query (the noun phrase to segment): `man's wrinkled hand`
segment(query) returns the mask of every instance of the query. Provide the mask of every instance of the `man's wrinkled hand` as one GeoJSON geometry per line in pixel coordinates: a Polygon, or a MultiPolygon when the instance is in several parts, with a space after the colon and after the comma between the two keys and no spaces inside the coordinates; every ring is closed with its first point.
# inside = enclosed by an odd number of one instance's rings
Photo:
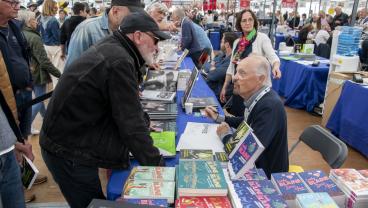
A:
{"type": "Polygon", "coordinates": [[[218,126],[216,131],[217,135],[221,137],[221,136],[226,134],[228,131],[229,133],[230,127],[227,123],[223,122],[218,126]]]}

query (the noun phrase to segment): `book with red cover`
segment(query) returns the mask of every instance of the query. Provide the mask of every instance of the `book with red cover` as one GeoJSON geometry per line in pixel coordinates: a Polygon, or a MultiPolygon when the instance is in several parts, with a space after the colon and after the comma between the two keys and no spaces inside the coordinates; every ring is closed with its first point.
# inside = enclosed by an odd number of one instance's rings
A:
{"type": "Polygon", "coordinates": [[[228,198],[225,196],[221,197],[180,197],[178,200],[178,205],[175,207],[186,208],[230,208],[232,207],[230,202],[228,198]]]}

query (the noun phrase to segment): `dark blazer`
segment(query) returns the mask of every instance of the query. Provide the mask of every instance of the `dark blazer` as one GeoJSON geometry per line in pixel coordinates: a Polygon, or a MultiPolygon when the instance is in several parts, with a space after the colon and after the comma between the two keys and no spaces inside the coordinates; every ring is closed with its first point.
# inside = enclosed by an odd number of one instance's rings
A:
{"type": "MultiPolygon", "coordinates": [[[[264,152],[260,156],[257,160],[256,163],[257,168],[262,168],[268,177],[270,177],[271,173],[282,172],[288,172],[289,165],[287,135],[287,119],[283,104],[277,93],[273,89],[259,100],[251,112],[248,117],[247,122],[254,131],[254,132],[265,148],[264,152]]],[[[244,117],[226,117],[225,120],[231,127],[236,128],[244,119],[244,117]]],[[[225,141],[229,139],[229,136],[224,138],[225,141]]]]}

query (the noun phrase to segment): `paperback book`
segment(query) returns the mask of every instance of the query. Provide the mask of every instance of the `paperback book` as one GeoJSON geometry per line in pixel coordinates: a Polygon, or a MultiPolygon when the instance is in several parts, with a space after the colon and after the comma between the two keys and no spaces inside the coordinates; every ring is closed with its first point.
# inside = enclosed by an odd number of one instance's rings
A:
{"type": "Polygon", "coordinates": [[[268,180],[268,179],[263,169],[253,168],[249,170],[244,173],[245,174],[238,179],[240,180],[250,181],[253,180],[268,180]]]}
{"type": "Polygon", "coordinates": [[[166,167],[146,166],[137,166],[132,169],[132,170],[128,178],[128,180],[141,180],[160,181],[175,181],[175,167],[166,167]]]}
{"type": "Polygon", "coordinates": [[[188,160],[208,160],[212,161],[213,159],[213,151],[211,150],[204,150],[186,149],[181,149],[180,152],[180,159],[181,161],[188,160]]]}
{"type": "Polygon", "coordinates": [[[144,100],[156,101],[160,101],[169,103],[173,103],[174,101],[175,95],[176,97],[176,92],[160,91],[148,90],[144,90],[142,93],[141,99],[144,100]]]}
{"type": "Polygon", "coordinates": [[[150,135],[153,141],[153,145],[158,148],[161,154],[165,157],[175,157],[176,155],[175,135],[175,132],[171,131],[165,131],[163,132],[151,132],[150,135]]]}
{"type": "Polygon", "coordinates": [[[232,182],[235,189],[236,190],[240,189],[243,190],[246,194],[253,195],[280,195],[278,191],[275,187],[271,181],[267,180],[255,180],[245,181],[237,180],[232,182]]]}
{"type": "Polygon", "coordinates": [[[178,71],[166,70],[148,70],[148,71],[145,82],[144,83],[144,89],[146,90],[159,91],[176,92],[176,86],[178,78],[178,71]]]}
{"type": "Polygon", "coordinates": [[[324,192],[318,192],[316,193],[310,193],[298,194],[296,197],[296,203],[298,208],[321,208],[325,207],[332,208],[339,208],[339,207],[335,202],[329,195],[328,193],[324,192]]]}
{"type": "Polygon", "coordinates": [[[225,151],[228,154],[230,154],[235,147],[238,142],[239,142],[241,138],[246,137],[252,130],[248,124],[244,121],[238,126],[238,127],[227,143],[224,145],[225,151]]]}
{"type": "Polygon", "coordinates": [[[179,161],[178,191],[178,196],[227,196],[227,185],[224,176],[223,172],[219,163],[213,161],[195,160],[190,161],[179,161]]]}
{"type": "Polygon", "coordinates": [[[308,188],[310,192],[327,192],[340,207],[345,207],[345,199],[346,199],[345,195],[339,187],[321,170],[309,170],[311,171],[307,171],[299,173],[298,172],[299,177],[304,181],[308,188]]]}
{"type": "Polygon", "coordinates": [[[229,156],[229,161],[228,166],[231,178],[234,179],[238,179],[242,177],[245,173],[247,171],[254,167],[255,162],[262,152],[263,152],[264,148],[262,144],[255,135],[251,132],[247,136],[240,139],[240,140],[232,151],[229,156]]]}
{"type": "Polygon", "coordinates": [[[151,120],[150,123],[150,131],[155,132],[159,132],[170,131],[175,132],[177,131],[176,126],[176,121],[174,120],[151,120]]]}
{"type": "Polygon", "coordinates": [[[225,168],[225,170],[228,166],[229,159],[227,154],[224,152],[215,152],[215,153],[214,157],[216,161],[217,161],[221,164],[222,168],[225,168]]]}
{"type": "Polygon", "coordinates": [[[128,180],[125,185],[123,190],[123,198],[128,199],[166,199],[170,205],[171,204],[174,203],[175,183],[176,182],[170,181],[165,181],[157,182],[159,181],[137,180],[128,180]]]}

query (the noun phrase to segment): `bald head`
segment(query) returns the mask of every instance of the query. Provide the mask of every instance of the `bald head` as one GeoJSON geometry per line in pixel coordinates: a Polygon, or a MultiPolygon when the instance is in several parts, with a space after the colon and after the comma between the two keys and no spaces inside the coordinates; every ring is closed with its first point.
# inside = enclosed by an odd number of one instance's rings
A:
{"type": "Polygon", "coordinates": [[[251,54],[246,58],[241,61],[237,67],[237,72],[234,78],[234,93],[239,95],[245,99],[247,99],[264,86],[272,86],[270,75],[270,65],[266,58],[259,55],[251,54]]]}

